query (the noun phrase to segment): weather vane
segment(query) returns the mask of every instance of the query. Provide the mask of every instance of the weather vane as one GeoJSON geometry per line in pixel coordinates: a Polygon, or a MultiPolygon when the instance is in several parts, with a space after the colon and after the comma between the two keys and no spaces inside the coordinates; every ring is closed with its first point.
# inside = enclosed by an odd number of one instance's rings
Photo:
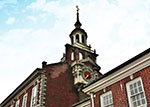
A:
{"type": "Polygon", "coordinates": [[[77,12],[80,10],[77,4],[76,9],[77,7],[77,12]]]}

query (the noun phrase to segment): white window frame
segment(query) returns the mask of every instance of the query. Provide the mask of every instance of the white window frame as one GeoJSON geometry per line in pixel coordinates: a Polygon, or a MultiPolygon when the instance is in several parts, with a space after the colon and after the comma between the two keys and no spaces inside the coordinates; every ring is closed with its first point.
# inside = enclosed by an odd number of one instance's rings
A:
{"type": "Polygon", "coordinates": [[[73,61],[75,59],[74,56],[75,55],[73,50],[71,53],[71,61],[73,61]]]}
{"type": "Polygon", "coordinates": [[[26,107],[27,103],[27,99],[28,95],[27,92],[23,97],[22,107],[26,107]]]}
{"type": "MultiPolygon", "coordinates": [[[[139,77],[135,79],[130,81],[131,82],[126,83],[127,95],[128,95],[129,107],[133,107],[133,106],[132,102],[133,104],[131,97],[135,97],[136,96],[137,99],[138,95],[140,96],[139,99],[141,96],[140,97],[141,93],[143,93],[144,97],[141,99],[145,99],[145,103],[146,104],[142,105],[136,107],[147,107],[147,102],[144,89],[143,87],[143,83],[141,77],[139,77]],[[139,86],[138,89],[138,93],[134,94],[136,95],[132,95],[131,96],[130,85],[138,82],[139,80],[141,82],[141,86],[142,90],[143,91],[139,92],[139,86]]],[[[135,91],[135,90],[134,89],[134,91],[135,91]]],[[[140,99],[140,101],[141,101],[141,100],[140,99]]]]}
{"type": "Polygon", "coordinates": [[[80,51],[79,53],[79,60],[82,60],[83,59],[83,55],[80,51]]]}
{"type": "MultiPolygon", "coordinates": [[[[105,93],[100,96],[101,107],[107,107],[108,105],[105,105],[104,102],[104,97],[105,97],[111,94],[111,103],[109,102],[109,106],[112,105],[113,107],[113,100],[112,91],[109,91],[105,93]]],[[[110,102],[110,99],[109,100],[110,102]]]]}
{"type": "Polygon", "coordinates": [[[37,103],[37,99],[38,89],[38,85],[34,86],[32,89],[32,93],[31,100],[30,107],[36,107],[37,103]]]}
{"type": "Polygon", "coordinates": [[[17,100],[15,106],[15,107],[19,107],[20,100],[17,100]]]}

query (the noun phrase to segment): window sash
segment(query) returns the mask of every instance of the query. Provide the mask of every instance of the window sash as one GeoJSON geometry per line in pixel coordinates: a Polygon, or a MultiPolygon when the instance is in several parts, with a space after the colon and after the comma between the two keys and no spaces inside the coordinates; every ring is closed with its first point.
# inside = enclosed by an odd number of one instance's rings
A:
{"type": "Polygon", "coordinates": [[[113,107],[113,103],[112,92],[110,91],[108,92],[107,92],[100,96],[101,103],[101,107],[113,107]]]}
{"type": "Polygon", "coordinates": [[[138,78],[137,78],[131,81],[126,84],[127,92],[128,96],[129,104],[130,107],[142,107],[140,106],[145,107],[146,107],[147,104],[146,99],[146,98],[143,86],[141,77],[140,77],[138,78]]]}
{"type": "Polygon", "coordinates": [[[15,107],[19,107],[19,104],[20,100],[17,100],[16,105],[15,103],[15,107]]]}
{"type": "Polygon", "coordinates": [[[37,85],[33,87],[32,90],[32,94],[30,107],[35,107],[37,103],[37,95],[38,85],[37,85]]]}
{"type": "Polygon", "coordinates": [[[27,93],[23,96],[23,100],[22,107],[26,107],[27,101],[27,93]]]}

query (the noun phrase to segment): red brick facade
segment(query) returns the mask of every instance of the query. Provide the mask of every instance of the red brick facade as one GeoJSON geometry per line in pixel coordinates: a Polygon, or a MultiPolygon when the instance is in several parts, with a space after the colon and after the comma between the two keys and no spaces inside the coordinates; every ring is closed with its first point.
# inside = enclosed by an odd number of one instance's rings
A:
{"type": "MultiPolygon", "coordinates": [[[[113,101],[113,106],[116,107],[129,107],[129,104],[127,96],[126,83],[127,83],[131,81],[130,77],[127,77],[125,78],[120,81],[116,82],[116,83],[109,86],[105,88],[106,92],[109,92],[107,91],[112,91],[113,101]],[[121,89],[121,85],[122,83],[122,87],[121,89]]],[[[149,107],[150,105],[150,66],[147,67],[134,74],[133,75],[133,79],[138,78],[136,77],[141,77],[142,79],[144,89],[146,97],[147,103],[147,107],[149,107]]],[[[99,90],[96,94],[95,92],[96,96],[94,99],[95,107],[101,107],[100,96],[101,95],[104,93],[106,93],[102,90],[99,90]]],[[[90,106],[92,107],[92,105],[90,106]]]]}
{"type": "MultiPolygon", "coordinates": [[[[73,84],[73,77],[72,75],[70,66],[66,63],[65,62],[63,63],[59,63],[47,65],[46,64],[42,70],[41,68],[42,72],[40,74],[33,78],[36,78],[32,80],[21,90],[16,90],[14,91],[18,91],[17,94],[12,97],[10,98],[10,96],[6,99],[7,102],[4,101],[2,107],[11,107],[13,104],[13,107],[15,107],[16,103],[16,101],[20,100],[19,107],[22,107],[23,97],[26,93],[28,94],[27,97],[27,103],[26,107],[31,107],[31,102],[32,90],[34,86],[38,85],[37,98],[36,105],[40,107],[67,107],[77,102],[78,100],[78,94],[73,84]],[[41,82],[45,83],[42,81],[41,81],[43,77],[41,76],[44,75],[46,84],[44,85],[42,87],[41,82]],[[41,104],[42,102],[43,104],[43,105],[41,104]],[[45,89],[44,87],[45,85],[45,89]],[[9,101],[9,97],[10,99],[9,101]],[[43,90],[45,91],[42,91],[43,90]]],[[[13,91],[12,95],[14,93],[13,91]]],[[[39,72],[41,71],[36,71],[39,72]]]]}
{"type": "Polygon", "coordinates": [[[46,99],[45,103],[46,102],[45,106],[48,107],[67,107],[77,102],[78,100],[77,92],[73,84],[73,77],[72,75],[70,66],[66,63],[59,63],[59,64],[48,66],[44,69],[47,71],[46,74],[47,80],[46,95],[46,99]]]}

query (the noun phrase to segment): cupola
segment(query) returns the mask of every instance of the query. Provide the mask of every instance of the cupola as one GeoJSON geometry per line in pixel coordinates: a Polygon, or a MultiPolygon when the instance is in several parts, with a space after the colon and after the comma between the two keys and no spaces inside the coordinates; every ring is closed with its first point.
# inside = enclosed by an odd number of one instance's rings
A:
{"type": "Polygon", "coordinates": [[[82,45],[87,46],[87,33],[84,31],[85,30],[81,28],[82,24],[80,23],[79,16],[79,10],[78,6],[76,6],[77,10],[77,18],[75,24],[74,23],[75,29],[71,32],[70,36],[71,40],[71,45],[80,46],[82,45]]]}

